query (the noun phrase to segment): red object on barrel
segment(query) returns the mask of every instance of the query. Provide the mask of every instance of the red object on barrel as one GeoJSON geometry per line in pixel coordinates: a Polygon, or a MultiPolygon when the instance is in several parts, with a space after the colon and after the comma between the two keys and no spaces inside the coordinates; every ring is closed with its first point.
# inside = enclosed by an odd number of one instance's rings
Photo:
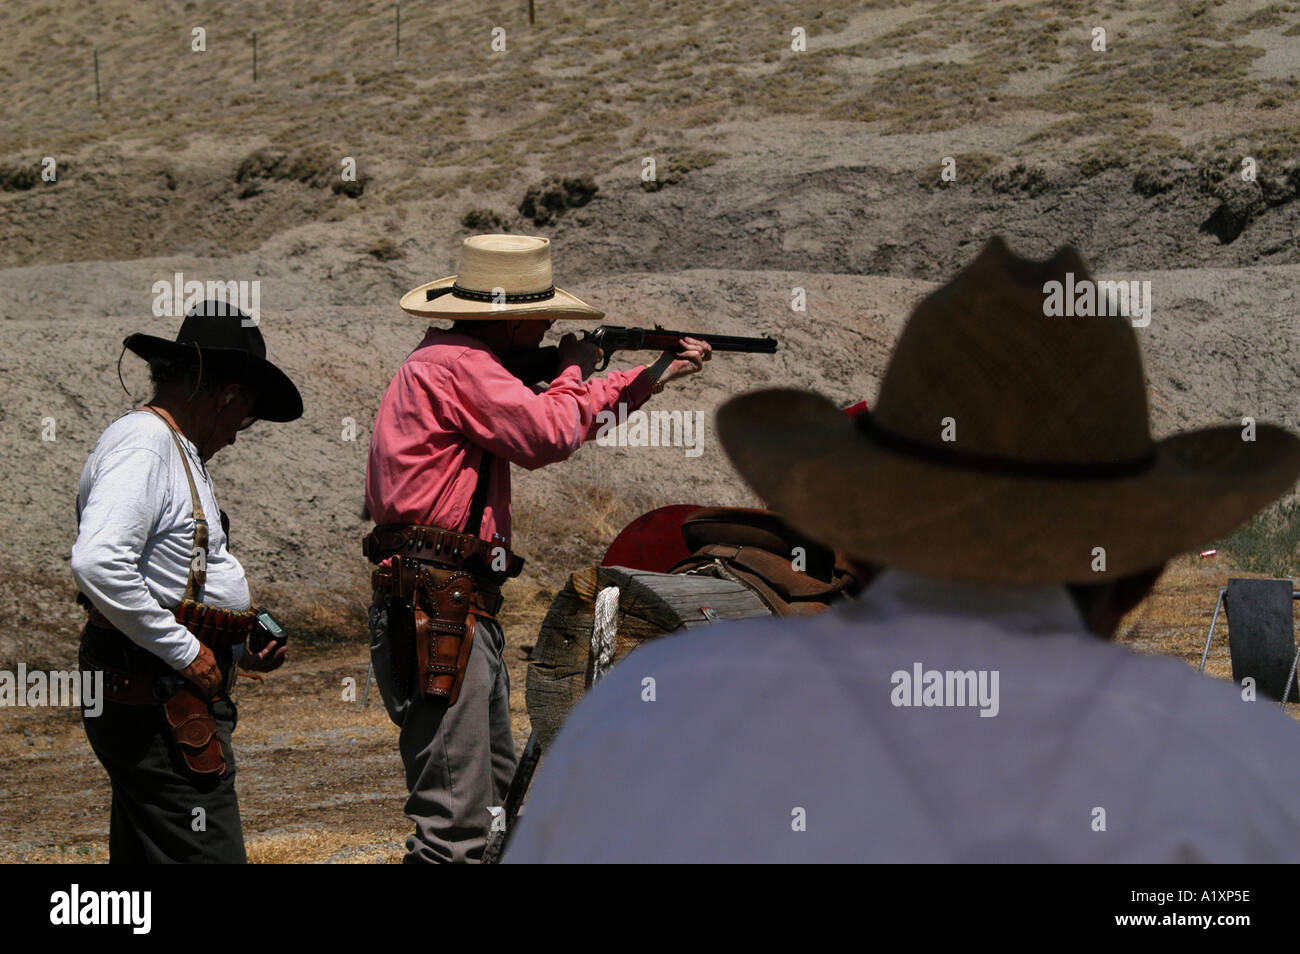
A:
{"type": "Polygon", "coordinates": [[[677,563],[690,555],[682,535],[682,525],[690,514],[700,509],[700,505],[682,504],[662,507],[644,514],[634,520],[621,531],[610,545],[602,561],[602,566],[621,566],[653,572],[666,573],[677,563]]]}
{"type": "MultiPolygon", "coordinates": [[[[683,539],[682,527],[686,519],[701,506],[692,504],[680,504],[662,507],[644,514],[632,521],[617,535],[608,548],[600,565],[607,566],[620,566],[663,573],[691,554],[683,539]]],[[[867,402],[863,400],[843,409],[850,420],[867,411],[867,402]]]]}

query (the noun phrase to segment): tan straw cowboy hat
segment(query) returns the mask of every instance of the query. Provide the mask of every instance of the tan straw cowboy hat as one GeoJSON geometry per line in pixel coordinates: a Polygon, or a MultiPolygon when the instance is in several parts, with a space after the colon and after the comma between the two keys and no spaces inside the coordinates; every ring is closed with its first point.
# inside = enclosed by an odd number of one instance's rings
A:
{"type": "Polygon", "coordinates": [[[1013,256],[1001,238],[993,238],[969,267],[917,305],[896,345],[871,412],[850,421],[838,407],[817,394],[787,389],[757,391],[731,400],[718,410],[719,440],[744,479],[793,527],[860,560],[944,579],[1013,584],[1090,583],[1145,570],[1224,535],[1287,491],[1300,475],[1300,438],[1279,427],[1260,423],[1251,442],[1236,424],[1180,434],[1158,442],[1151,439],[1141,356],[1131,321],[1121,317],[1045,317],[1043,284],[1073,271],[1076,283],[1090,276],[1076,250],[1066,247],[1045,263],[1013,256]]]}
{"type": "Polygon", "coordinates": [[[419,286],[402,296],[399,307],[417,317],[463,320],[540,319],[600,319],[605,313],[589,306],[567,291],[553,287],[550,240],[543,237],[495,234],[469,236],[462,246],[459,273],[419,286]]]}

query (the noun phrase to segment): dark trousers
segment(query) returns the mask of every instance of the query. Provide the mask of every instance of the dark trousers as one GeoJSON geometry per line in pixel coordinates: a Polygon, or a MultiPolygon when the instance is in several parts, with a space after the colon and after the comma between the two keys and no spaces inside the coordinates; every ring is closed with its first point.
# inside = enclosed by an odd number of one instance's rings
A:
{"type": "MultiPolygon", "coordinates": [[[[197,781],[188,772],[179,754],[174,752],[161,706],[138,706],[106,701],[99,716],[83,716],[83,724],[94,753],[107,771],[112,785],[112,799],[109,846],[111,863],[243,863],[247,862],[235,783],[236,768],[231,736],[237,722],[237,709],[231,701],[214,702],[214,713],[228,769],[219,779],[197,781]]],[[[104,662],[120,669],[120,661],[104,662]]],[[[85,663],[94,666],[93,655],[85,663]]]]}
{"type": "Polygon", "coordinates": [[[398,694],[393,674],[388,610],[379,602],[370,609],[371,653],[376,679],[391,719],[400,727],[399,746],[410,794],[404,813],[416,823],[415,833],[407,839],[405,863],[480,862],[493,816],[488,807],[502,807],[517,763],[510,723],[509,678],[504,659],[504,634],[496,620],[477,619],[468,666],[456,705],[426,700],[415,691],[398,694]]]}

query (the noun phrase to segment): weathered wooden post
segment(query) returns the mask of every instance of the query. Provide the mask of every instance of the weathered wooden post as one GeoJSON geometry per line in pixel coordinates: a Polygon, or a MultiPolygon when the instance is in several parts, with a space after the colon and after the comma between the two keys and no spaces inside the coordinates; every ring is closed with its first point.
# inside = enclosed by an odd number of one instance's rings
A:
{"type": "Polygon", "coordinates": [[[94,45],[93,50],[94,67],[96,94],[96,101],[97,109],[101,107],[101,89],[100,82],[99,63],[97,45],[94,45]]]}
{"type": "Polygon", "coordinates": [[[396,56],[400,57],[400,36],[401,14],[401,0],[396,0],[396,33],[395,48],[396,56]]]}
{"type": "Polygon", "coordinates": [[[255,30],[252,35],[252,56],[253,82],[256,83],[257,79],[257,35],[255,30]]]}
{"type": "Polygon", "coordinates": [[[528,0],[528,8],[529,22],[530,26],[534,25],[535,19],[534,0],[528,0]]]}

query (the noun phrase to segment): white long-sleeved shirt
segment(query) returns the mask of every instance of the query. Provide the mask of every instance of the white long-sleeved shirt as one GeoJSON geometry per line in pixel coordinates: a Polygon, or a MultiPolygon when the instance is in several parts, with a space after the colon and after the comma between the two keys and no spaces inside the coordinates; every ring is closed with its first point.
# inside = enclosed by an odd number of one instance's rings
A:
{"type": "Polygon", "coordinates": [[[513,862],[1059,862],[1284,862],[1300,855],[1300,728],[1269,700],[1243,701],[1241,688],[1200,675],[1180,660],[1139,655],[1089,634],[1064,587],[977,587],[886,571],[854,601],[809,619],[764,619],[724,623],[653,641],[624,659],[577,706],[548,752],[505,861],[513,862]],[[956,680],[940,690],[925,672],[982,672],[987,704],[925,705],[930,701],[959,702],[956,680]]]}
{"type": "MultiPolygon", "coordinates": [[[[189,572],[195,523],[191,495],[180,454],[165,422],[149,411],[135,411],[122,416],[105,430],[89,457],[81,475],[78,496],[79,532],[71,554],[71,569],[79,589],[118,630],[180,671],[199,655],[199,641],[169,612],[183,597],[189,572]]],[[[181,436],[209,527],[209,548],[202,602],[239,611],[249,607],[250,597],[243,567],[228,551],[212,483],[193,443],[181,436]]]]}

